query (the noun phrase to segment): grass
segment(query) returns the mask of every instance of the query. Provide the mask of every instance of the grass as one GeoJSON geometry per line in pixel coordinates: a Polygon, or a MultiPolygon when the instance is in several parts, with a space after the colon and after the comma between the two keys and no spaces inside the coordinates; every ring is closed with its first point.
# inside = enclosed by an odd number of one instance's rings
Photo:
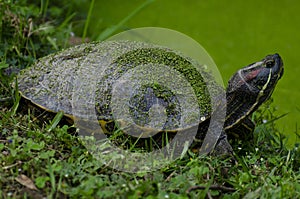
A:
{"type": "Polygon", "coordinates": [[[31,112],[27,114],[21,113],[12,114],[11,110],[2,107],[0,118],[1,138],[0,143],[1,155],[0,153],[1,164],[0,171],[1,175],[0,184],[2,198],[41,198],[45,196],[52,198],[78,197],[91,198],[145,198],[204,198],[205,196],[239,198],[243,197],[254,198],[298,198],[300,193],[299,148],[288,150],[284,147],[279,135],[275,133],[271,123],[259,125],[255,132],[256,138],[252,150],[243,151],[234,146],[237,153],[237,164],[232,164],[230,160],[207,156],[200,158],[191,151],[184,157],[173,162],[169,165],[155,171],[147,173],[137,173],[133,174],[114,170],[99,163],[85,148],[81,143],[78,137],[69,133],[70,126],[65,125],[53,128],[52,122],[45,122],[41,124],[39,120],[34,123],[31,112]],[[22,174],[35,184],[35,189],[29,188],[31,183],[16,180],[22,174]]]}
{"type": "Polygon", "coordinates": [[[27,5],[25,0],[14,3],[3,1],[0,5],[1,13],[11,13],[7,15],[1,15],[1,31],[0,98],[0,194],[1,198],[136,198],[279,198],[300,198],[300,150],[298,145],[291,149],[287,149],[285,145],[287,138],[283,137],[276,127],[276,122],[281,116],[277,116],[272,103],[267,103],[252,116],[257,123],[253,140],[234,143],[237,163],[233,164],[230,159],[207,156],[201,158],[189,149],[186,155],[162,168],[146,173],[142,172],[130,173],[118,171],[99,163],[86,149],[74,131],[74,127],[58,121],[62,118],[60,113],[52,119],[42,119],[45,114],[41,113],[36,114],[33,109],[28,109],[20,99],[18,93],[13,91],[9,84],[13,81],[13,71],[17,68],[21,69],[30,65],[38,58],[67,46],[73,21],[76,17],[71,11],[58,13],[50,10],[51,4],[50,0],[43,3],[42,9],[33,4],[27,5]],[[64,21],[57,21],[64,13],[68,13],[64,21]],[[30,18],[33,24],[28,23],[30,18]]]}

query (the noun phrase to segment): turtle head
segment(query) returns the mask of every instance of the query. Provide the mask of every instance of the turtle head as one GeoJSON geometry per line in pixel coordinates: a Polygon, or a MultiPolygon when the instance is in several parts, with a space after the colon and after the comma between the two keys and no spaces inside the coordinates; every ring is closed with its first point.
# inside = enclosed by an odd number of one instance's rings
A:
{"type": "Polygon", "coordinates": [[[260,93],[260,95],[265,95],[269,96],[275,87],[276,84],[283,74],[283,63],[281,57],[277,54],[269,55],[260,61],[249,65],[239,70],[235,76],[229,81],[230,84],[234,84],[230,89],[234,88],[238,89],[237,87],[243,86],[247,86],[249,89],[244,89],[254,93],[260,93]]]}
{"type": "Polygon", "coordinates": [[[284,69],[283,68],[283,63],[281,57],[277,54],[267,56],[262,60],[249,65],[237,71],[231,78],[228,83],[228,86],[226,94],[227,98],[227,120],[227,124],[231,126],[237,123],[244,118],[248,116],[252,113],[265,101],[270,97],[279,79],[282,77],[284,69]]]}

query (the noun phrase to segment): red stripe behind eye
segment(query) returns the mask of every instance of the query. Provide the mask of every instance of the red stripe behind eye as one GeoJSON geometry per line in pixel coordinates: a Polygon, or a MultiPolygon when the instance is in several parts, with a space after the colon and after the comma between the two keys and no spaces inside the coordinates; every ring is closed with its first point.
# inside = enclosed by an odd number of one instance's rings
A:
{"type": "Polygon", "coordinates": [[[262,69],[262,68],[258,69],[257,69],[250,72],[244,77],[244,79],[247,83],[250,79],[251,80],[257,76],[258,74],[262,69]]]}

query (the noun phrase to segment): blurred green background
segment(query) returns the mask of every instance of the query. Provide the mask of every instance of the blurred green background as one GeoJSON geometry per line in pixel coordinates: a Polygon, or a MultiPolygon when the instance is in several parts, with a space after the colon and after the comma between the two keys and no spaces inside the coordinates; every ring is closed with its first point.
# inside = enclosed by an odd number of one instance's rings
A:
{"type": "MultiPolygon", "coordinates": [[[[276,123],[280,131],[287,135],[290,141],[294,142],[296,139],[296,133],[300,129],[300,125],[297,126],[300,116],[300,81],[299,57],[300,41],[300,1],[294,0],[279,1],[273,0],[230,1],[226,0],[221,1],[217,0],[158,0],[153,1],[124,23],[118,30],[119,31],[140,27],[146,27],[151,26],[169,28],[183,33],[191,37],[200,43],[212,57],[221,72],[225,85],[233,73],[240,68],[251,63],[262,59],[265,55],[278,52],[282,57],[284,62],[285,68],[284,76],[279,82],[274,92],[273,97],[274,101],[273,106],[277,107],[276,115],[288,113],[285,117],[279,119],[276,123]]],[[[110,28],[113,24],[117,24],[138,7],[146,1],[139,0],[132,0],[128,1],[120,0],[97,0],[95,2],[87,35],[93,40],[97,38],[105,29],[110,28]]]]}

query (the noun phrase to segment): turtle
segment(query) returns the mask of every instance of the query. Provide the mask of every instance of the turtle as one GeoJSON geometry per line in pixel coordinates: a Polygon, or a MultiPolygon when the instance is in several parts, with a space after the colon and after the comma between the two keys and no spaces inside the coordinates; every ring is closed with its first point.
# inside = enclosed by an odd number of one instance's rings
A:
{"type": "MultiPolygon", "coordinates": [[[[230,78],[226,90],[216,83],[211,73],[206,66],[175,50],[166,47],[144,42],[126,41],[116,41],[92,42],[72,47],[39,59],[33,66],[21,71],[17,78],[18,88],[21,96],[43,110],[54,112],[63,111],[65,116],[77,122],[78,128],[92,128],[91,123],[82,124],[81,121],[96,121],[106,134],[112,133],[117,129],[125,130],[130,133],[135,132],[143,132],[145,138],[155,132],[159,134],[164,133],[182,132],[180,138],[185,139],[191,131],[196,132],[192,139],[208,145],[203,148],[205,152],[217,154],[230,154],[234,152],[228,141],[228,135],[232,131],[241,134],[252,134],[255,125],[249,117],[264,102],[269,99],[278,81],[283,76],[283,63],[279,54],[269,55],[259,61],[241,68],[230,78]],[[216,110],[224,111],[224,117],[220,119],[221,123],[210,126],[213,116],[218,114],[216,110]],[[211,136],[205,141],[205,137],[210,130],[211,136]]],[[[136,135],[130,134],[136,137],[143,138],[142,134],[136,135]]]]}

